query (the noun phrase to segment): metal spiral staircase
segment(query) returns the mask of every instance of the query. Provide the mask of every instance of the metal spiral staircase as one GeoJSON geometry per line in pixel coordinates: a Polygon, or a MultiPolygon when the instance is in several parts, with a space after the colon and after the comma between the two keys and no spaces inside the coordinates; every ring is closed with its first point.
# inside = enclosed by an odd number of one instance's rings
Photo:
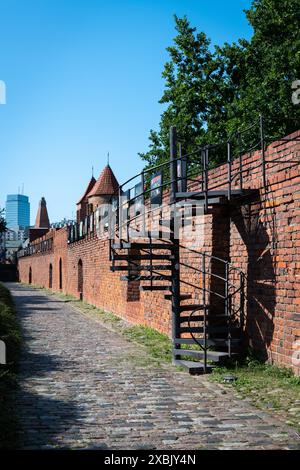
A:
{"type": "MultiPolygon", "coordinates": [[[[217,184],[209,179],[210,156],[219,146],[207,146],[188,155],[177,155],[178,145],[175,126],[170,131],[170,161],[143,172],[129,180],[120,187],[111,224],[110,250],[111,270],[120,272],[122,281],[138,283],[141,291],[165,291],[165,299],[171,300],[172,324],[173,364],[187,368],[191,374],[208,373],[214,365],[219,364],[238,353],[242,344],[244,323],[245,287],[245,278],[244,273],[232,265],[228,260],[217,257],[210,253],[193,250],[187,246],[182,245],[177,232],[177,227],[192,225],[196,207],[205,215],[213,212],[215,207],[219,206],[230,214],[230,207],[251,196],[254,191],[243,187],[243,170],[242,155],[245,151],[241,144],[242,134],[237,132],[230,141],[226,142],[227,172],[225,180],[217,184]],[[197,286],[188,288],[180,275],[182,265],[181,254],[182,250],[193,252],[196,260],[190,268],[197,279],[197,286]],[[160,201],[153,209],[151,203],[151,195],[165,189],[169,190],[169,200],[160,201]],[[159,185],[151,186],[151,172],[160,170],[159,185]],[[153,229],[149,230],[149,219],[155,219],[157,229],[153,237],[153,229]],[[138,177],[138,185],[126,191],[125,187],[138,177]],[[196,190],[188,191],[188,181],[196,190]],[[142,201],[143,209],[136,205],[142,201]],[[234,146],[234,139],[238,142],[239,146],[234,146]],[[167,181],[163,182],[167,175],[167,181]]],[[[259,142],[254,144],[252,148],[257,148],[261,143],[262,155],[264,147],[262,127],[262,119],[260,119],[259,133],[259,142]]],[[[254,129],[255,124],[248,129],[254,129]]]]}

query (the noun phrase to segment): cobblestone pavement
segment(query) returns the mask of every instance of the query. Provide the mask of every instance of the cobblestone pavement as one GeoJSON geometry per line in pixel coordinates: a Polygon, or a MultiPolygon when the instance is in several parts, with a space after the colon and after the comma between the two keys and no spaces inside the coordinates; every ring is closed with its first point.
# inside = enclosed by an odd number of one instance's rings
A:
{"type": "Polygon", "coordinates": [[[149,449],[300,449],[300,437],[294,430],[286,428],[267,413],[257,410],[246,402],[235,397],[231,391],[224,392],[224,386],[210,382],[205,376],[191,376],[170,366],[152,366],[147,359],[146,352],[137,345],[128,341],[116,333],[109,330],[99,322],[82,314],[65,302],[46,295],[41,291],[14,284],[8,284],[15,300],[24,336],[24,346],[21,357],[20,388],[16,397],[16,405],[22,428],[22,448],[35,448],[149,449]]]}

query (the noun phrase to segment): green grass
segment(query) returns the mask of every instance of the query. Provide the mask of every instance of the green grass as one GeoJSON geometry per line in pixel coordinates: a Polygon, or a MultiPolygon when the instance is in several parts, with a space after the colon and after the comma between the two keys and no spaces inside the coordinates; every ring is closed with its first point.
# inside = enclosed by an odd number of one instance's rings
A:
{"type": "Polygon", "coordinates": [[[152,328],[140,325],[136,325],[125,329],[123,332],[124,336],[129,340],[144,345],[151,356],[153,358],[160,362],[170,363],[172,358],[172,347],[171,342],[168,336],[164,334],[158,332],[152,328]]]}
{"type": "Polygon", "coordinates": [[[141,325],[132,325],[125,321],[121,318],[111,313],[95,307],[85,302],[74,302],[74,306],[83,312],[89,314],[94,315],[105,324],[118,333],[123,335],[128,340],[139,344],[146,348],[146,350],[152,360],[153,360],[157,363],[171,363],[171,352],[172,350],[170,338],[165,334],[161,333],[150,327],[141,325]]]}
{"type": "Polygon", "coordinates": [[[19,326],[16,318],[14,305],[9,291],[0,283],[0,339],[4,341],[6,345],[6,365],[0,365],[0,449],[15,448],[18,440],[18,425],[17,418],[14,412],[14,408],[11,397],[17,385],[16,378],[21,338],[19,326]]]}
{"type": "Polygon", "coordinates": [[[224,383],[224,375],[229,373],[237,377],[236,381],[226,385],[229,388],[234,388],[240,397],[249,399],[251,403],[260,409],[267,411],[271,411],[276,414],[288,424],[294,426],[300,433],[300,377],[296,377],[291,369],[284,368],[269,364],[264,364],[250,356],[241,363],[233,364],[225,368],[216,368],[211,376],[211,379],[219,382],[224,383]]]}

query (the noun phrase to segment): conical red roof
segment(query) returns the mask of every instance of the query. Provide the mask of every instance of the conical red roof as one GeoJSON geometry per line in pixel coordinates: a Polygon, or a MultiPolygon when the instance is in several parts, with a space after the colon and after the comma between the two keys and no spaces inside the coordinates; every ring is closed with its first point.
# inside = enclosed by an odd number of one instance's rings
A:
{"type": "Polygon", "coordinates": [[[112,170],[108,164],[103,170],[94,186],[90,192],[88,193],[87,197],[95,196],[108,195],[112,195],[118,192],[119,185],[117,180],[112,170]]]}
{"type": "Polygon", "coordinates": [[[88,185],[86,189],[86,190],[81,198],[78,202],[77,204],[81,204],[83,202],[87,202],[87,197],[89,193],[93,188],[96,182],[96,179],[92,176],[88,185]]]}
{"type": "Polygon", "coordinates": [[[50,224],[47,210],[46,201],[44,197],[42,197],[40,201],[35,224],[35,228],[50,228],[50,224]]]}

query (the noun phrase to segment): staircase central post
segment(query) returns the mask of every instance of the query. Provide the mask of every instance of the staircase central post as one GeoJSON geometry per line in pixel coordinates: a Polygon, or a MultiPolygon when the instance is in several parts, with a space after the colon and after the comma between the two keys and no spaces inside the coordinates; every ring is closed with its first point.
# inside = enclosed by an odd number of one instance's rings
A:
{"type": "Polygon", "coordinates": [[[231,199],[231,195],[232,177],[232,164],[231,147],[231,143],[229,140],[227,143],[227,162],[228,172],[227,170],[228,176],[228,197],[227,195],[229,202],[231,199]]]}
{"type": "Polygon", "coordinates": [[[146,217],[145,198],[145,178],[144,169],[141,174],[141,184],[142,202],[142,229],[141,231],[143,236],[145,236],[146,232],[146,217]]]}
{"type": "Polygon", "coordinates": [[[119,218],[118,222],[119,240],[121,244],[122,242],[122,228],[123,220],[122,213],[123,209],[122,192],[121,187],[119,187],[118,194],[118,218],[119,218]]]}
{"type": "Polygon", "coordinates": [[[176,338],[179,338],[180,316],[180,253],[179,240],[178,238],[179,234],[175,233],[175,226],[176,198],[176,194],[178,190],[177,163],[177,132],[175,126],[171,126],[170,131],[170,181],[171,185],[170,192],[170,218],[172,231],[171,234],[171,239],[173,246],[172,269],[171,267],[172,277],[172,340],[174,349],[180,348],[180,345],[175,342],[176,338]]]}
{"type": "Polygon", "coordinates": [[[263,185],[265,189],[267,185],[266,174],[266,167],[265,148],[265,138],[264,123],[264,119],[262,115],[260,115],[260,139],[261,143],[262,161],[262,165],[263,181],[263,185]]]}
{"type": "Polygon", "coordinates": [[[208,211],[208,174],[209,154],[209,147],[206,147],[202,155],[203,159],[203,176],[204,182],[203,180],[204,202],[204,213],[206,214],[208,211]]]}
{"type": "Polygon", "coordinates": [[[178,190],[178,186],[177,163],[177,133],[176,126],[171,126],[170,129],[170,179],[171,185],[170,198],[170,202],[171,204],[175,204],[176,200],[176,194],[178,190]]]}
{"type": "Polygon", "coordinates": [[[204,373],[206,373],[207,365],[207,348],[208,350],[207,343],[207,305],[206,301],[207,295],[206,290],[206,264],[205,253],[203,253],[202,256],[202,285],[203,295],[204,317],[203,326],[204,352],[204,373]]]}

